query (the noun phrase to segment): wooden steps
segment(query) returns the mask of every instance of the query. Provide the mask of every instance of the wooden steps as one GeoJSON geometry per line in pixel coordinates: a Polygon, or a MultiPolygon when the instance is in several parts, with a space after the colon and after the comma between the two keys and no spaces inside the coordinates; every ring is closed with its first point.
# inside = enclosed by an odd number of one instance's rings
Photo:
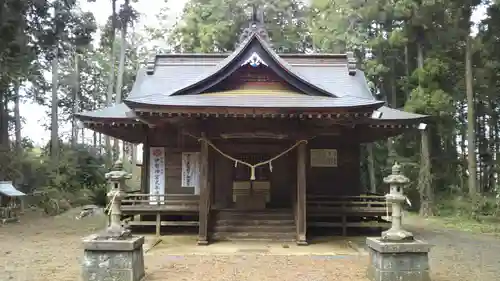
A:
{"type": "Polygon", "coordinates": [[[224,210],[214,211],[212,232],[212,240],[218,240],[232,241],[247,240],[274,241],[295,241],[296,229],[292,210],[287,210],[275,209],[277,210],[252,211],[230,210],[224,210]]]}

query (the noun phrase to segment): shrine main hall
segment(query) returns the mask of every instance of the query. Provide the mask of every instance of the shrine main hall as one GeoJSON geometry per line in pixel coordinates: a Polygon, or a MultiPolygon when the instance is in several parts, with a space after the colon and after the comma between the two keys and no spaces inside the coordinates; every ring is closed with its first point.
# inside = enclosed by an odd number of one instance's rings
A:
{"type": "Polygon", "coordinates": [[[152,227],[158,235],[179,227],[192,228],[198,233],[198,244],[203,245],[216,240],[265,239],[295,242],[300,245],[306,245],[310,236],[325,229],[337,230],[343,236],[353,229],[369,227],[387,228],[388,224],[383,218],[389,213],[384,197],[377,194],[369,194],[361,182],[361,144],[387,139],[416,128],[427,117],[388,107],[373,97],[363,72],[359,70],[353,54],[280,54],[273,49],[262,20],[254,18],[242,34],[234,52],[230,54],[198,54],[194,53],[158,54],[138,71],[132,90],[122,103],[96,110],[77,114],[77,118],[88,128],[128,143],[143,144],[143,160],[140,192],[129,193],[122,206],[124,218],[131,227],[152,227]]]}

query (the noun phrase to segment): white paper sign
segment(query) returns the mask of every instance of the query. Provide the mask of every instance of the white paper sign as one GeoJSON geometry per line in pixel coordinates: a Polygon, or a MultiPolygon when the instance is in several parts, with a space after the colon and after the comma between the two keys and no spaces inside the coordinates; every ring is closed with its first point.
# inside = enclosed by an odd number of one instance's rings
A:
{"type": "Polygon", "coordinates": [[[183,152],[182,155],[182,184],[181,182],[182,187],[194,187],[194,194],[199,196],[200,190],[200,152],[183,152]]]}
{"type": "MultiPolygon", "coordinates": [[[[150,150],[150,164],[149,168],[150,178],[150,195],[162,195],[166,193],[165,190],[165,149],[162,147],[151,147],[150,150]]],[[[159,196],[150,196],[150,204],[154,205],[158,204],[159,196]]]]}
{"type": "Polygon", "coordinates": [[[310,163],[311,167],[337,167],[337,150],[335,149],[311,149],[310,152],[310,163]]]}

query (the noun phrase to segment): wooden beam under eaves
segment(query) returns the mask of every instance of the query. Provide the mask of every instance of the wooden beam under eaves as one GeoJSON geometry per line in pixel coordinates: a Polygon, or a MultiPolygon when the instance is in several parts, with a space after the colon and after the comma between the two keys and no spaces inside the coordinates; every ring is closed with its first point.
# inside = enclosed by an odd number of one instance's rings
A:
{"type": "Polygon", "coordinates": [[[128,110],[126,114],[128,118],[133,118],[139,122],[146,124],[149,128],[153,128],[157,125],[149,121],[145,118],[135,113],[134,111],[130,110],[129,112],[128,110]]]}

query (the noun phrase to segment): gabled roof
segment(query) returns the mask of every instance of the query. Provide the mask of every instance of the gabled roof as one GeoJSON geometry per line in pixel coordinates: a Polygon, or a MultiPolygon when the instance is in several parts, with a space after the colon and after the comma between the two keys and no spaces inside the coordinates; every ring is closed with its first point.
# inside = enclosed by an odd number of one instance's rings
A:
{"type": "MultiPolygon", "coordinates": [[[[195,69],[199,75],[195,78],[186,78],[190,82],[176,83],[178,87],[173,87],[167,92],[164,88],[160,88],[148,94],[141,93],[141,97],[149,96],[153,104],[155,96],[171,96],[180,95],[199,94],[220,82],[244,65],[251,64],[253,60],[272,69],[277,74],[286,81],[306,94],[311,95],[328,96],[337,97],[334,93],[317,84],[297,71],[271,49],[269,45],[256,33],[252,33],[250,37],[231,54],[216,65],[207,69],[195,69]]],[[[132,95],[126,100],[133,102],[137,99],[137,91],[133,91],[132,95]]],[[[145,75],[154,75],[157,73],[154,64],[145,75]]],[[[184,80],[184,78],[177,73],[175,78],[184,80]]],[[[164,76],[160,72],[159,76],[164,76]]],[[[146,100],[142,99],[143,103],[146,100]]]]}
{"type": "Polygon", "coordinates": [[[2,195],[10,197],[16,197],[25,196],[26,194],[18,190],[13,186],[12,182],[6,181],[0,181],[0,195],[2,195]]]}
{"type": "Polygon", "coordinates": [[[427,117],[381,106],[383,102],[376,100],[372,95],[363,72],[356,69],[355,65],[348,55],[322,54],[288,54],[278,55],[255,31],[231,54],[177,54],[157,55],[153,62],[148,63],[147,67],[140,69],[129,97],[121,104],[90,112],[77,114],[80,120],[96,121],[101,120],[131,122],[137,122],[132,113],[135,108],[152,106],[156,108],[161,107],[178,108],[255,108],[290,109],[294,110],[309,109],[362,108],[373,110],[378,109],[382,114],[380,118],[372,119],[375,123],[379,121],[412,120],[416,121],[427,117]],[[230,90],[221,95],[213,95],[214,86],[221,82],[243,66],[268,67],[296,90],[297,95],[283,94],[275,90],[270,94],[261,95],[249,94],[241,90],[230,90]]]}
{"type": "MultiPolygon", "coordinates": [[[[136,80],[127,100],[133,101],[137,98],[141,98],[159,96],[169,96],[210,75],[221,64],[225,57],[223,54],[168,54],[156,56],[156,63],[152,74],[148,74],[148,68],[141,68],[136,75],[136,80]]],[[[312,81],[319,87],[339,97],[347,96],[372,100],[374,99],[367,85],[366,79],[362,70],[356,70],[356,75],[349,75],[347,67],[347,55],[303,54],[283,54],[281,59],[286,61],[290,68],[304,79],[308,81],[312,81]]]]}

